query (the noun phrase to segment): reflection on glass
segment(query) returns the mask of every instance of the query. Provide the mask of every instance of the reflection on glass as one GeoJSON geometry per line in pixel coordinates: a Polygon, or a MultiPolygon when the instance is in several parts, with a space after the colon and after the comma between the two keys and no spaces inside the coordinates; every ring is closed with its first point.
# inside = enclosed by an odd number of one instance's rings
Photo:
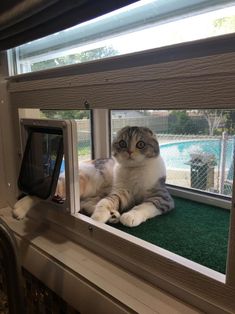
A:
{"type": "Polygon", "coordinates": [[[222,0],[220,5],[212,1],[177,1],[151,0],[149,1],[138,1],[131,5],[68,29],[31,42],[18,47],[11,51],[12,56],[16,56],[17,70],[17,74],[31,72],[68,65],[81,63],[93,60],[97,60],[117,55],[122,55],[134,52],[172,45],[178,43],[187,42],[235,32],[234,22],[235,10],[234,2],[228,6],[222,0]],[[205,2],[210,6],[210,8],[205,9],[205,2]]]}
{"type": "Polygon", "coordinates": [[[19,179],[19,183],[20,189],[29,194],[36,195],[44,199],[48,198],[51,193],[52,184],[54,176],[58,175],[58,168],[59,170],[63,153],[63,141],[62,132],[59,130],[54,130],[54,134],[52,130],[48,130],[32,129],[29,135],[25,151],[23,160],[19,179]]]}

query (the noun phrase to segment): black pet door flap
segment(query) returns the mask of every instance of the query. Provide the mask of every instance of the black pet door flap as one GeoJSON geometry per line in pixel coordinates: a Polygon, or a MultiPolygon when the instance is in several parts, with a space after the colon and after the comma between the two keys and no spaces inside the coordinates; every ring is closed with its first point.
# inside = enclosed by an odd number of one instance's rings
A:
{"type": "Polygon", "coordinates": [[[19,189],[23,191],[24,193],[37,196],[43,199],[48,199],[54,193],[59,175],[64,152],[63,149],[63,133],[60,128],[40,127],[32,127],[27,127],[28,136],[20,171],[18,182],[19,189]]]}

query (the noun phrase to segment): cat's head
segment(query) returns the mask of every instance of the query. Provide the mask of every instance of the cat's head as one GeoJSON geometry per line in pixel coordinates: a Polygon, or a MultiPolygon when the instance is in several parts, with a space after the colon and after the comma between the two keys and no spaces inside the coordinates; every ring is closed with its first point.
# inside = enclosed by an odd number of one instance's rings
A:
{"type": "Polygon", "coordinates": [[[133,126],[134,127],[126,126],[119,131],[113,141],[112,146],[112,154],[119,163],[122,164],[132,165],[134,166],[145,161],[150,158],[156,158],[159,154],[159,145],[156,136],[149,128],[133,126]]]}

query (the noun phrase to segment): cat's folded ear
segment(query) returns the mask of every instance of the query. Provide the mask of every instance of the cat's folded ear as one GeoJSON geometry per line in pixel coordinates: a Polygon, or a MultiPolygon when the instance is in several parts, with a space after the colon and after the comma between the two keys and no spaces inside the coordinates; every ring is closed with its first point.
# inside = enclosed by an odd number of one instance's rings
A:
{"type": "Polygon", "coordinates": [[[124,127],[118,131],[117,135],[118,137],[121,133],[125,133],[129,128],[130,130],[130,126],[126,126],[124,127]]]}
{"type": "Polygon", "coordinates": [[[148,133],[152,136],[155,135],[152,130],[147,127],[142,127],[142,129],[143,131],[148,133]]]}
{"type": "Polygon", "coordinates": [[[152,131],[152,137],[158,142],[156,133],[153,133],[152,131]]]}
{"type": "Polygon", "coordinates": [[[143,127],[143,129],[149,133],[156,141],[157,139],[157,137],[155,133],[150,129],[146,127],[143,127]]]}
{"type": "Polygon", "coordinates": [[[152,129],[146,128],[148,132],[152,135],[153,135],[153,131],[151,130],[152,129]]]}

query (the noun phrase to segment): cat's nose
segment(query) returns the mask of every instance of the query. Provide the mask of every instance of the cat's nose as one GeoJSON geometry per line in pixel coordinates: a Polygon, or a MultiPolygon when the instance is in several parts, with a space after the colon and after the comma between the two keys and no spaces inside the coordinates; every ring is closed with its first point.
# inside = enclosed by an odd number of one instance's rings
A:
{"type": "Polygon", "coordinates": [[[128,150],[128,154],[130,155],[134,152],[133,151],[128,150]]]}

